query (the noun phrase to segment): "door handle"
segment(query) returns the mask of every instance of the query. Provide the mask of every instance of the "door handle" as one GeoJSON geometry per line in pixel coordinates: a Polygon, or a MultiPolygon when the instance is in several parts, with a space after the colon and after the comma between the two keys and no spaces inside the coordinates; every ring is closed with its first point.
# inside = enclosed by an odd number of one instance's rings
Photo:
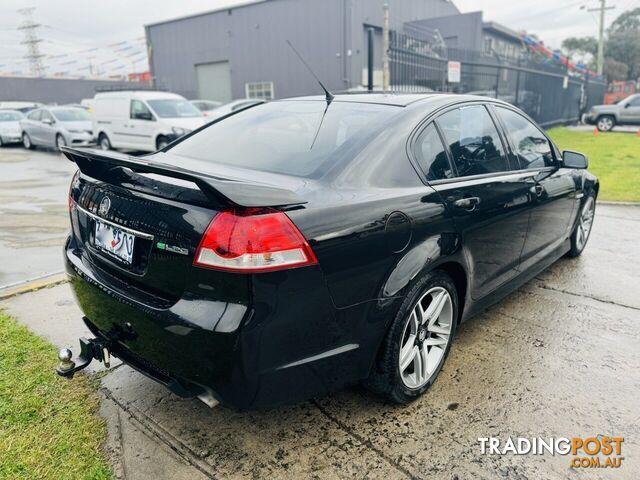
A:
{"type": "Polygon", "coordinates": [[[480,202],[480,197],[466,197],[464,198],[453,201],[453,205],[458,208],[464,209],[468,211],[473,211],[480,202]]]}

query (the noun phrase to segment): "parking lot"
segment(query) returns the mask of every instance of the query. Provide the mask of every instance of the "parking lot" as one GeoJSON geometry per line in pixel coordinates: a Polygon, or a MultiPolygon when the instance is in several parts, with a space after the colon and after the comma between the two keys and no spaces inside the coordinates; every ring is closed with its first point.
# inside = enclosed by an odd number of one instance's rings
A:
{"type": "MultiPolygon", "coordinates": [[[[442,374],[427,395],[406,408],[385,404],[357,386],[333,396],[264,412],[238,413],[225,408],[209,409],[197,400],[182,400],[124,365],[99,374],[103,398],[102,411],[109,425],[108,449],[120,478],[501,478],[527,479],[556,478],[635,478],[640,468],[640,421],[637,396],[640,386],[640,291],[636,283],[640,253],[636,242],[640,232],[640,207],[599,205],[590,244],[581,259],[561,260],[531,282],[460,329],[442,374]],[[590,437],[598,435],[624,437],[622,467],[618,469],[570,469],[570,456],[480,455],[478,437],[590,437]]],[[[4,174],[0,180],[0,286],[61,270],[60,250],[67,228],[66,193],[73,165],[57,153],[3,148],[0,161],[4,174]]],[[[77,337],[86,333],[67,284],[9,298],[0,304],[9,314],[58,346],[77,348],[77,337]]]]}
{"type": "Polygon", "coordinates": [[[61,248],[68,229],[68,213],[66,200],[71,176],[75,170],[74,165],[60,154],[44,150],[28,151],[20,147],[3,147],[0,153],[0,242],[0,288],[61,270],[61,248]]]}

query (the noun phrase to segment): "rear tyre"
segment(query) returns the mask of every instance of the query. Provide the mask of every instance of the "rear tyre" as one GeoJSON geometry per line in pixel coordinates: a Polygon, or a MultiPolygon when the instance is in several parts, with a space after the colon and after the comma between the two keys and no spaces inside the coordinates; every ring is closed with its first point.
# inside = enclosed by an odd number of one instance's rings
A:
{"type": "Polygon", "coordinates": [[[111,150],[112,146],[111,147],[110,141],[106,134],[102,133],[101,133],[98,138],[98,144],[100,148],[101,149],[106,151],[111,150]]]}
{"type": "Polygon", "coordinates": [[[169,141],[166,137],[162,136],[161,136],[157,138],[156,143],[156,148],[157,150],[161,150],[166,147],[169,143],[169,141]]]}
{"type": "Polygon", "coordinates": [[[0,138],[0,148],[4,146],[1,135],[0,138]]]}
{"type": "Polygon", "coordinates": [[[22,136],[22,140],[24,148],[27,149],[33,149],[33,145],[29,135],[25,132],[23,132],[22,136]]]}
{"type": "Polygon", "coordinates": [[[579,214],[578,223],[571,236],[571,248],[567,254],[568,257],[574,258],[579,256],[583,251],[588,241],[592,229],[595,212],[596,202],[595,192],[590,192],[582,206],[579,214]]]}
{"type": "Polygon", "coordinates": [[[604,115],[599,117],[597,121],[597,127],[599,131],[606,132],[611,131],[614,127],[616,122],[614,117],[610,115],[604,115]]]}
{"type": "Polygon", "coordinates": [[[56,147],[57,151],[61,151],[61,148],[65,146],[66,146],[66,141],[62,135],[58,134],[57,136],[56,134],[56,147]]]}
{"type": "Polygon", "coordinates": [[[433,383],[441,370],[449,351],[455,332],[458,313],[458,298],[455,286],[449,275],[442,271],[437,270],[426,274],[411,288],[399,310],[384,340],[374,368],[369,378],[364,382],[367,388],[393,402],[400,404],[407,404],[421,396],[433,383]]]}

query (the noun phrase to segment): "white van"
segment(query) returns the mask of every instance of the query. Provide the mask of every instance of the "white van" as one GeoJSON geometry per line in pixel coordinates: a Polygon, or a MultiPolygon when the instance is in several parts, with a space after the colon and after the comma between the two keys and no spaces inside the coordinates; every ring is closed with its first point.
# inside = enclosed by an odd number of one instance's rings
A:
{"type": "Polygon", "coordinates": [[[112,148],[153,152],[162,148],[172,141],[203,125],[208,121],[197,108],[180,95],[157,91],[116,91],[97,93],[94,98],[92,111],[94,135],[100,148],[107,150],[112,148]]]}

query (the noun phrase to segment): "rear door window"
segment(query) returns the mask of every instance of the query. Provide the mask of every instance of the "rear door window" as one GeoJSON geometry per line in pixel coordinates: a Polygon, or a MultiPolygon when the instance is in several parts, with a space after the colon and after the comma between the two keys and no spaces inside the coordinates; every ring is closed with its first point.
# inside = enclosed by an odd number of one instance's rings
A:
{"type": "Polygon", "coordinates": [[[429,181],[451,178],[455,176],[454,172],[450,164],[446,151],[436,127],[434,123],[431,123],[421,132],[416,141],[415,146],[415,153],[418,164],[429,181]]]}
{"type": "Polygon", "coordinates": [[[495,108],[507,134],[513,150],[518,162],[518,168],[523,169],[533,169],[553,166],[555,162],[550,142],[546,137],[534,124],[518,113],[512,110],[500,106],[495,108]]]}
{"type": "Polygon", "coordinates": [[[508,171],[510,167],[497,129],[486,108],[482,105],[471,105],[452,110],[438,117],[436,121],[443,133],[451,153],[458,176],[462,177],[508,171]]]}

